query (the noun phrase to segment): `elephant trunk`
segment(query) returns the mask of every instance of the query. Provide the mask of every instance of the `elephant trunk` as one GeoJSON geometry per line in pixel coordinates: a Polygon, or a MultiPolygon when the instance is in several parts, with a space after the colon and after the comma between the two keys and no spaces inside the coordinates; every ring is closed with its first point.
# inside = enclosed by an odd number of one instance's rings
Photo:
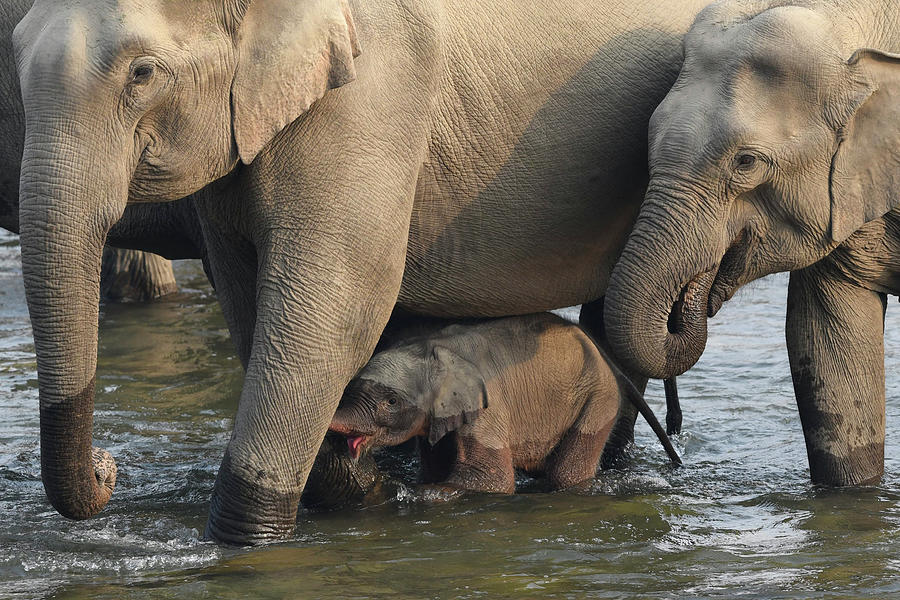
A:
{"type": "Polygon", "coordinates": [[[362,502],[382,485],[383,478],[371,454],[365,454],[358,460],[352,460],[347,450],[347,444],[342,436],[329,433],[325,438],[318,452],[301,497],[301,503],[308,508],[335,508],[349,504],[362,502]]]}
{"type": "Polygon", "coordinates": [[[328,430],[344,435],[349,435],[358,434],[372,428],[366,424],[372,424],[372,416],[368,415],[366,411],[355,407],[341,407],[336,411],[328,430]]]}
{"type": "Polygon", "coordinates": [[[52,504],[64,517],[83,520],[99,512],[110,499],[115,482],[116,464],[107,452],[92,447],[92,423],[97,347],[99,287],[102,250],[107,229],[120,216],[127,197],[127,179],[116,182],[102,176],[95,159],[80,160],[77,149],[85,143],[59,131],[28,129],[23,157],[20,188],[21,253],[26,294],[34,335],[39,385],[42,483],[52,504]]]}
{"type": "Polygon", "coordinates": [[[329,426],[329,431],[345,436],[347,448],[350,456],[353,460],[358,460],[363,453],[368,442],[374,434],[375,422],[374,406],[370,406],[371,402],[364,401],[352,403],[348,405],[339,406],[329,426]]]}
{"type": "Polygon", "coordinates": [[[697,214],[696,208],[704,205],[696,196],[685,192],[673,193],[659,182],[651,182],[641,214],[617,264],[613,270],[606,297],[604,318],[609,341],[615,354],[623,360],[628,368],[648,377],[665,379],[681,374],[694,365],[704,351],[706,343],[709,294],[717,274],[719,242],[703,239],[704,232],[715,231],[709,220],[716,217],[697,214]]]}

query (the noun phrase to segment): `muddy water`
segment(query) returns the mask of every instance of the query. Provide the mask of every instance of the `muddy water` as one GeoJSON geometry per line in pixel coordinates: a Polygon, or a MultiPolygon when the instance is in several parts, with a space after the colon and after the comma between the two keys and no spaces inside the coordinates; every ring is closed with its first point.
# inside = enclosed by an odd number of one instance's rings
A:
{"type": "MultiPolygon", "coordinates": [[[[193,262],[176,265],[182,293],[150,305],[105,306],[102,313],[95,442],[111,451],[119,465],[118,486],[109,507],[92,520],[75,524],[57,515],[45,500],[39,477],[36,374],[15,236],[0,235],[0,598],[714,598],[885,598],[900,594],[900,450],[898,428],[900,310],[892,303],[887,314],[888,420],[887,475],[878,486],[842,491],[818,489],[809,484],[802,435],[795,411],[782,333],[787,277],[764,279],[726,306],[711,325],[709,348],[698,366],[680,380],[686,431],[676,440],[687,467],[672,470],[645,423],[640,425],[628,470],[601,473],[589,488],[576,493],[522,494],[512,497],[470,496],[451,502],[432,502],[407,489],[382,506],[326,513],[300,512],[296,538],[256,550],[225,549],[197,540],[240,388],[241,372],[218,308],[199,268],[193,262]]],[[[662,417],[662,385],[653,382],[648,397],[662,417]]]]}

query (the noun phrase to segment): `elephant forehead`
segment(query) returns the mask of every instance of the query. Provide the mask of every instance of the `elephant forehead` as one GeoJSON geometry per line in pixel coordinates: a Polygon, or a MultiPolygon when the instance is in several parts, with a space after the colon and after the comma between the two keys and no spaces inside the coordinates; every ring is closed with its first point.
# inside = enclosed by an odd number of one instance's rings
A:
{"type": "Polygon", "coordinates": [[[818,13],[802,7],[786,6],[766,10],[735,25],[695,29],[686,38],[686,65],[694,64],[705,72],[723,72],[727,77],[744,76],[749,71],[772,82],[800,82],[810,87],[817,87],[829,68],[837,68],[840,64],[840,55],[835,45],[836,35],[831,22],[818,13]]]}
{"type": "Polygon", "coordinates": [[[76,78],[111,71],[121,57],[131,58],[143,54],[157,54],[181,47],[187,48],[200,37],[221,30],[221,20],[206,2],[152,2],[129,0],[110,2],[103,0],[81,0],[76,2],[61,3],[41,1],[35,4],[23,23],[28,23],[17,31],[17,35],[24,44],[38,44],[40,51],[34,53],[32,58],[48,72],[62,73],[67,77],[76,78]]]}
{"type": "Polygon", "coordinates": [[[365,368],[365,372],[370,374],[379,373],[398,373],[401,371],[415,371],[420,367],[419,363],[422,362],[423,354],[415,351],[415,349],[404,346],[377,353],[372,357],[365,368]]]}
{"type": "MultiPolygon", "coordinates": [[[[796,7],[783,7],[767,11],[735,25],[697,32],[686,42],[687,54],[682,78],[673,90],[669,111],[675,106],[679,116],[691,107],[698,117],[697,122],[707,124],[706,132],[711,136],[713,145],[718,142],[726,146],[715,150],[730,150],[735,143],[786,140],[797,137],[800,132],[821,123],[824,105],[835,85],[842,81],[842,61],[830,37],[831,27],[818,13],[796,7]]],[[[659,117],[671,129],[673,124],[662,118],[668,113],[661,109],[659,117]]]]}
{"type": "Polygon", "coordinates": [[[425,363],[424,356],[413,349],[403,349],[387,350],[374,355],[360,374],[359,378],[379,384],[383,389],[391,389],[403,392],[412,399],[420,392],[425,375],[425,363]]]}

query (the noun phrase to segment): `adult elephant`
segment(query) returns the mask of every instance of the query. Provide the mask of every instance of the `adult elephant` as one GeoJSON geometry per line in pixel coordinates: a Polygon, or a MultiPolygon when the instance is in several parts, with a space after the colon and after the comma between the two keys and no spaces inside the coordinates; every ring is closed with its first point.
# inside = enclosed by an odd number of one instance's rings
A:
{"type": "Polygon", "coordinates": [[[776,271],[791,271],[786,334],[794,386],[807,445],[812,480],[829,485],[850,485],[876,480],[883,472],[884,432],[884,377],[883,320],[886,293],[900,293],[900,93],[900,21],[895,0],[836,2],[726,1],[713,4],[699,15],[685,41],[686,59],[676,84],[655,112],[650,125],[650,185],[640,215],[611,280],[606,305],[606,322],[613,349],[636,371],[655,377],[668,377],[692,366],[706,346],[706,322],[742,284],[776,271]]]}
{"type": "MultiPolygon", "coordinates": [[[[19,83],[11,43],[11,32],[32,5],[32,0],[7,0],[0,8],[0,141],[0,227],[14,233],[19,233],[19,176],[24,134],[24,117],[20,96],[19,83]]],[[[143,301],[161,297],[176,291],[177,287],[170,262],[157,255],[134,250],[106,247],[103,258],[103,274],[101,286],[101,295],[105,300],[118,301],[128,300],[143,301]]]]}
{"type": "MultiPolygon", "coordinates": [[[[528,4],[509,0],[205,0],[191,3],[75,0],[63,3],[38,0],[14,33],[26,119],[21,185],[22,257],[38,362],[41,409],[42,476],[49,498],[63,515],[82,519],[99,511],[111,496],[111,482],[95,477],[91,448],[100,253],[106,232],[130,203],[171,200],[193,193],[219,301],[247,372],[233,431],[213,492],[207,534],[217,540],[247,544],[292,532],[300,492],[345,385],[369,357],[395,303],[416,313],[453,317],[508,315],[589,302],[600,297],[639,207],[646,183],[646,120],[674,79],[681,62],[681,36],[705,0],[678,0],[661,9],[648,0],[556,0],[528,4]]],[[[96,451],[98,466],[109,460],[96,451]]]]}
{"type": "MultiPolygon", "coordinates": [[[[109,231],[103,254],[100,285],[101,297],[108,301],[141,301],[160,297],[175,291],[176,285],[170,262],[157,253],[173,258],[205,259],[205,248],[192,198],[188,197],[177,202],[158,204],[138,204],[127,207],[124,216],[109,231]]],[[[18,234],[18,183],[25,126],[17,73],[14,64],[10,35],[14,27],[33,4],[33,0],[6,0],[0,10],[0,136],[4,143],[0,148],[0,175],[0,226],[18,234]]],[[[315,485],[306,485],[302,499],[303,505],[321,509],[381,499],[393,486],[378,470],[371,456],[355,461],[350,460],[342,437],[327,438],[317,453],[310,476],[315,485]]]]}

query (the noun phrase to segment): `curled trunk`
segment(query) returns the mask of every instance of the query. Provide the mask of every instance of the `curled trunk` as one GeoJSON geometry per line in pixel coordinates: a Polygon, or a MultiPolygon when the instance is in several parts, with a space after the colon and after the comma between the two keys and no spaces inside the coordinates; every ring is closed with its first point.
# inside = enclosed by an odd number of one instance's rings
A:
{"type": "Polygon", "coordinates": [[[367,453],[354,460],[348,455],[345,437],[330,433],[325,438],[317,455],[301,497],[301,502],[306,508],[333,509],[353,504],[366,503],[380,499],[383,495],[384,478],[379,470],[371,453],[367,453]]]}
{"type": "Polygon", "coordinates": [[[605,321],[608,338],[615,354],[625,362],[627,368],[648,377],[664,379],[683,373],[697,362],[706,346],[709,293],[716,276],[720,244],[718,238],[704,239],[705,233],[715,231],[708,216],[698,214],[690,208],[704,205],[696,199],[686,196],[677,196],[654,189],[652,183],[642,212],[625,248],[612,273],[605,301],[605,321]]]}

